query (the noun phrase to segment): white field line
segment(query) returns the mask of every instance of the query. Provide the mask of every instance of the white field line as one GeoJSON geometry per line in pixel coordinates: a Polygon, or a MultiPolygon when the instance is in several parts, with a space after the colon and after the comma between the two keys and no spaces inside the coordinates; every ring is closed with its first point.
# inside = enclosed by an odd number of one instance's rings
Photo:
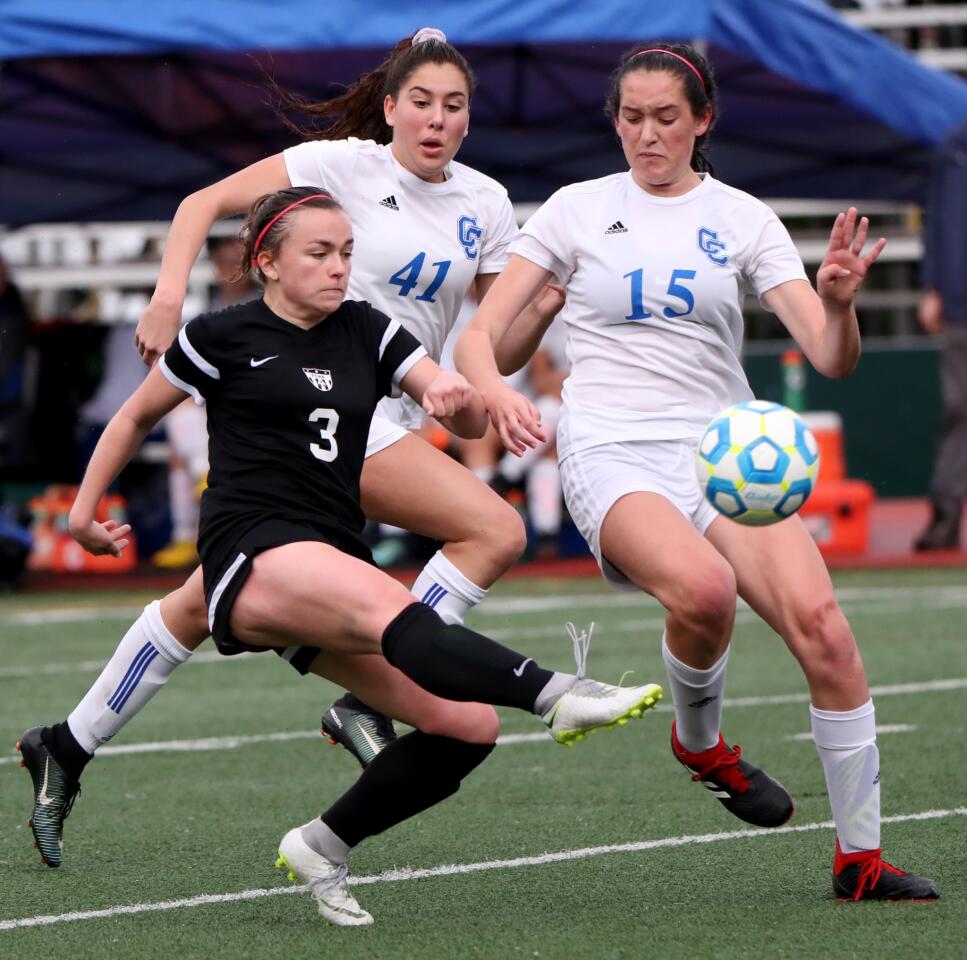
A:
{"type": "MultiPolygon", "coordinates": [[[[74,663],[64,662],[46,664],[0,667],[0,679],[92,672],[100,672],[106,661],[89,660],[74,663]]],[[[486,635],[495,640],[524,644],[528,641],[550,639],[564,636],[563,625],[554,624],[534,627],[484,629],[486,635]]],[[[663,629],[664,616],[612,621],[605,626],[608,635],[629,634],[642,634],[663,629]]],[[[910,608],[904,603],[890,604],[873,600],[870,606],[861,606],[854,603],[844,603],[844,611],[880,616],[901,613],[910,608]]],[[[190,662],[201,664],[220,664],[246,662],[261,654],[247,654],[225,657],[210,649],[202,649],[193,655],[190,662]]],[[[931,609],[967,608],[967,590],[962,596],[941,598],[932,604],[931,609]]],[[[758,618],[748,607],[736,611],[735,624],[739,626],[757,622],[758,618]]]]}
{"type": "MultiPolygon", "coordinates": [[[[486,871],[513,869],[582,860],[600,856],[625,853],[638,853],[660,849],[833,829],[832,820],[770,829],[753,829],[701,835],[689,835],[567,850],[526,857],[461,864],[445,865],[422,869],[406,868],[386,871],[381,874],[349,878],[349,883],[358,886],[432,878],[464,875],[486,871]]],[[[308,893],[307,886],[250,889],[233,893],[203,895],[176,900],[129,904],[101,909],[53,915],[44,915],[0,921],[0,930],[6,930],[112,917],[258,899],[277,895],[308,893]]],[[[882,818],[886,824],[967,816],[967,806],[943,810],[933,810],[882,818]]]]}
{"type": "MultiPolygon", "coordinates": [[[[98,749],[97,756],[103,756],[163,752],[195,752],[230,749],[263,743],[315,738],[321,735],[318,730],[313,730],[224,737],[137,743],[122,745],[105,745],[98,749]]],[[[871,688],[871,696],[878,697],[967,689],[967,678],[953,678],[926,682],[876,687],[871,688]]],[[[726,697],[722,707],[741,707],[768,706],[809,702],[809,694],[801,693],[731,699],[726,697]]],[[[549,744],[553,742],[545,732],[510,734],[498,737],[497,744],[502,746],[537,742],[549,744]]],[[[906,732],[915,728],[898,725],[878,727],[878,733],[906,732]]],[[[0,765],[11,764],[19,760],[19,756],[0,756],[0,765]]],[[[788,739],[804,739],[810,735],[796,735],[788,739]]]]}
{"type": "MultiPolygon", "coordinates": [[[[915,725],[899,724],[894,725],[876,725],[875,730],[877,735],[885,734],[913,732],[917,729],[915,725]]],[[[805,732],[785,737],[784,739],[791,741],[803,741],[810,742],[814,739],[811,731],[805,732]]]]}
{"type": "MultiPolygon", "coordinates": [[[[653,598],[638,592],[553,595],[540,597],[489,598],[480,610],[481,614],[498,616],[528,613],[622,607],[645,607],[658,608],[658,603],[653,598]]],[[[958,585],[840,588],[836,593],[841,602],[871,602],[889,600],[899,603],[915,600],[923,604],[947,601],[956,606],[967,602],[967,587],[958,585]]],[[[141,613],[142,607],[122,606],[118,607],[69,607],[40,611],[23,611],[0,616],[0,626],[28,626],[61,623],[132,619],[141,613]]],[[[738,606],[746,607],[741,600],[738,606]]]]}

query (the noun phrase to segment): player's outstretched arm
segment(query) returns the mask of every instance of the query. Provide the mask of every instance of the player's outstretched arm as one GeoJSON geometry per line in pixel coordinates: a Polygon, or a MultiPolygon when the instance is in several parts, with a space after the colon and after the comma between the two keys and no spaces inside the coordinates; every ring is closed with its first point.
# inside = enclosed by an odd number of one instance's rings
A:
{"type": "Polygon", "coordinates": [[[245,211],[257,199],[265,194],[291,186],[282,154],[276,154],[252,165],[185,198],[180,204],[170,227],[157,283],[149,305],[138,321],[134,340],[145,364],[152,365],[171,343],[178,331],[190,271],[214,223],[219,219],[245,211]]]}
{"type": "Polygon", "coordinates": [[[844,378],[854,371],[861,352],[860,332],[855,309],[855,298],[870,268],[884,248],[886,241],[881,237],[864,256],[863,251],[868,235],[869,223],[866,216],[857,221],[857,209],[852,207],[838,215],[834,222],[826,255],[817,273],[817,287],[815,291],[803,280],[788,281],[766,292],[763,298],[787,328],[817,371],[830,378],[844,378]]]}
{"type": "Polygon", "coordinates": [[[506,449],[519,456],[529,447],[534,447],[546,439],[537,410],[525,397],[505,385],[496,362],[495,351],[510,327],[552,276],[549,271],[518,255],[512,255],[507,265],[490,287],[473,317],[457,341],[454,352],[456,366],[480,392],[495,428],[506,449]]]}
{"type": "Polygon", "coordinates": [[[479,392],[471,386],[461,374],[450,371],[443,371],[430,357],[424,357],[413,367],[401,381],[401,388],[424,408],[427,414],[438,420],[451,432],[468,439],[478,439],[485,434],[488,421],[487,412],[479,392]]]}
{"type": "Polygon", "coordinates": [[[141,385],[108,423],[93,453],[69,516],[69,532],[85,550],[95,555],[108,554],[119,555],[128,542],[124,537],[131,530],[130,525],[119,526],[113,520],[103,524],[94,519],[97,505],[113,480],[134,455],[147,435],[163,416],[184,400],[187,394],[171,384],[156,366],[141,385]]]}

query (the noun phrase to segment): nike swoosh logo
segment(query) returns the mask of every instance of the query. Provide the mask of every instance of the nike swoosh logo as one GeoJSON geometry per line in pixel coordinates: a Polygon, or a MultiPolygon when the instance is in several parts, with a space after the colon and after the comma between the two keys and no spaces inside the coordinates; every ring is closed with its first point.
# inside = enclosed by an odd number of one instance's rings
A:
{"type": "Polygon", "coordinates": [[[45,759],[45,774],[43,784],[40,792],[37,797],[37,802],[42,806],[46,806],[53,802],[53,798],[51,798],[47,795],[47,791],[49,764],[49,757],[45,759]]]}
{"type": "Polygon", "coordinates": [[[518,678],[522,676],[527,664],[533,662],[532,658],[527,658],[521,663],[519,667],[514,669],[513,672],[518,678]]]}
{"type": "Polygon", "coordinates": [[[254,358],[250,358],[250,366],[254,368],[260,366],[265,363],[273,359],[277,359],[279,355],[275,355],[258,360],[254,358]]]}

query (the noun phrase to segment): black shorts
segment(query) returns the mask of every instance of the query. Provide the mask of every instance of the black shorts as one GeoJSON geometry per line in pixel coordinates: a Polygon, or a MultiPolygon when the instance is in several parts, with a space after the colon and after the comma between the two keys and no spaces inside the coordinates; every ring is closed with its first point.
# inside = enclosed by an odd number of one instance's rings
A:
{"type": "MultiPolygon", "coordinates": [[[[219,652],[228,656],[248,652],[262,652],[272,650],[287,660],[301,674],[305,674],[318,651],[317,647],[263,647],[244,644],[232,635],[229,625],[230,613],[234,602],[250,573],[254,558],[261,552],[290,543],[303,542],[318,542],[330,544],[343,552],[370,563],[374,563],[371,552],[359,535],[350,531],[328,530],[279,518],[267,518],[252,526],[240,536],[202,536],[199,545],[211,634],[219,652]]],[[[221,524],[221,530],[230,529],[229,525],[221,524]]]]}

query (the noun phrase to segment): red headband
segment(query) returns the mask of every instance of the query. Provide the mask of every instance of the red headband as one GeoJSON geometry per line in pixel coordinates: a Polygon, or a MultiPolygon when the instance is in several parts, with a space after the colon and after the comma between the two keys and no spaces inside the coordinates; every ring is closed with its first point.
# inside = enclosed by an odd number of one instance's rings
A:
{"type": "Polygon", "coordinates": [[[262,241],[265,235],[278,220],[294,208],[313,199],[323,198],[332,200],[331,195],[324,193],[320,193],[302,198],[289,205],[269,221],[267,225],[261,230],[254,244],[251,262],[253,267],[257,267],[257,255],[262,241]]]}
{"type": "Polygon", "coordinates": [[[669,55],[677,59],[686,65],[695,75],[699,80],[704,92],[707,93],[704,81],[698,69],[689,61],[684,57],[672,51],[662,48],[649,48],[637,52],[630,59],[644,54],[655,53],[661,53],[669,55]]]}

